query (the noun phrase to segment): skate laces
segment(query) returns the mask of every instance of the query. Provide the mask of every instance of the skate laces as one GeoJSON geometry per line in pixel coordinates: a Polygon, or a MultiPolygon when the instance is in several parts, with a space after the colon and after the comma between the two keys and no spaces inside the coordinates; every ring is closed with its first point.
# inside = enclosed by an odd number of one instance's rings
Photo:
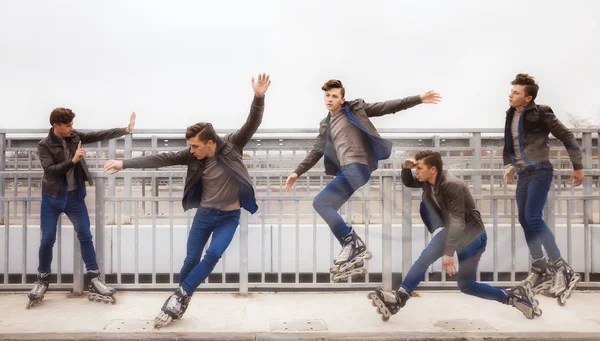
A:
{"type": "Polygon", "coordinates": [[[353,242],[347,242],[343,247],[335,261],[338,263],[348,261],[348,259],[354,247],[353,242]]]}

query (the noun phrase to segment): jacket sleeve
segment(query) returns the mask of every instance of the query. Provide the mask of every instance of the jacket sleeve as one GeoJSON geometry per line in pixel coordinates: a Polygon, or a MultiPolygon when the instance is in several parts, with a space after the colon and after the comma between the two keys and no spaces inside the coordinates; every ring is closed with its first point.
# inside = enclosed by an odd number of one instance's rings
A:
{"type": "Polygon", "coordinates": [[[75,167],[75,164],[69,159],[61,163],[55,163],[54,159],[51,154],[49,147],[43,143],[38,143],[38,154],[42,168],[46,174],[55,176],[64,174],[71,169],[75,167]]]}
{"type": "Polygon", "coordinates": [[[126,132],[126,128],[116,128],[112,129],[98,131],[95,131],[86,133],[82,132],[76,132],[79,136],[81,140],[82,144],[86,144],[91,143],[117,138],[129,134],[126,132]]]}
{"type": "Polygon", "coordinates": [[[321,131],[317,137],[317,139],[312,149],[301,163],[297,167],[294,172],[299,176],[300,176],[306,172],[310,169],[320,160],[324,153],[325,143],[325,133],[321,131]]]}
{"type": "Polygon", "coordinates": [[[123,169],[130,168],[158,168],[167,166],[180,165],[188,165],[193,158],[193,156],[188,149],[177,152],[160,153],[156,155],[152,155],[144,156],[128,159],[123,160],[123,169]]]}
{"type": "Polygon", "coordinates": [[[383,102],[371,103],[365,103],[365,107],[364,107],[368,117],[382,116],[395,113],[399,111],[405,110],[415,106],[422,103],[420,96],[416,95],[417,96],[412,96],[401,99],[392,100],[383,102]]]}
{"type": "Polygon", "coordinates": [[[418,181],[418,180],[413,174],[411,169],[409,168],[402,168],[401,174],[401,178],[403,183],[406,187],[415,188],[423,188],[423,182],[418,181]]]}
{"type": "Polygon", "coordinates": [[[469,189],[454,183],[444,183],[440,189],[442,191],[444,205],[447,210],[448,221],[447,222],[448,234],[444,251],[444,255],[449,256],[453,256],[456,250],[458,241],[464,230],[466,222],[465,217],[465,192],[469,189]]]}
{"type": "Polygon", "coordinates": [[[231,135],[231,141],[238,149],[242,150],[245,146],[250,140],[262,122],[263,115],[264,111],[264,97],[257,97],[255,96],[251,105],[250,112],[248,116],[246,121],[241,128],[231,135]]]}
{"type": "Polygon", "coordinates": [[[581,149],[571,130],[564,126],[560,120],[555,115],[549,106],[544,115],[544,122],[549,132],[563,143],[566,149],[575,170],[583,169],[583,158],[581,149]]]}

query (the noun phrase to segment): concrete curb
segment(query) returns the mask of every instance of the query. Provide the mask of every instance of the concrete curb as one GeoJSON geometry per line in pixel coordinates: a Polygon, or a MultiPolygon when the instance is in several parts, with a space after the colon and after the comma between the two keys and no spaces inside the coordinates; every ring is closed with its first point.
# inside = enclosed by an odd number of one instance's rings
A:
{"type": "Polygon", "coordinates": [[[78,333],[77,335],[60,333],[52,334],[0,334],[0,340],[7,341],[38,341],[42,340],[65,341],[79,340],[84,341],[139,341],[145,340],[160,341],[272,341],[278,340],[285,341],[360,341],[364,340],[381,341],[428,341],[432,340],[455,341],[505,341],[509,340],[522,341],[554,340],[559,341],[595,341],[600,340],[600,335],[596,333],[580,333],[576,332],[554,333],[506,333],[456,332],[449,336],[447,332],[441,333],[383,333],[375,335],[368,333],[343,334],[337,333],[212,333],[181,333],[157,332],[155,333],[78,333]]]}

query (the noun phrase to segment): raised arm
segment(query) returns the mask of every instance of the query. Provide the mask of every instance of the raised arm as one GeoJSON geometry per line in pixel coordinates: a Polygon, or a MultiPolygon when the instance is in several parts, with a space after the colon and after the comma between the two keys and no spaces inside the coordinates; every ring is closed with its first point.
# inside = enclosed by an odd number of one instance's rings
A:
{"type": "Polygon", "coordinates": [[[406,187],[415,188],[423,188],[423,182],[421,182],[413,175],[412,170],[416,165],[416,161],[413,159],[406,159],[403,164],[403,167],[401,173],[401,178],[403,183],[406,187]]]}
{"type": "Polygon", "coordinates": [[[130,116],[130,120],[128,126],[124,128],[119,128],[97,131],[90,132],[86,133],[82,132],[77,132],[83,144],[91,143],[117,138],[123,136],[132,132],[134,130],[136,115],[134,111],[130,116]]]}
{"type": "Polygon", "coordinates": [[[256,82],[253,76],[252,81],[252,86],[255,96],[251,106],[250,112],[246,121],[242,127],[231,136],[231,140],[236,147],[241,150],[250,140],[262,122],[264,107],[264,96],[271,83],[270,76],[265,74],[259,75],[256,82]]]}

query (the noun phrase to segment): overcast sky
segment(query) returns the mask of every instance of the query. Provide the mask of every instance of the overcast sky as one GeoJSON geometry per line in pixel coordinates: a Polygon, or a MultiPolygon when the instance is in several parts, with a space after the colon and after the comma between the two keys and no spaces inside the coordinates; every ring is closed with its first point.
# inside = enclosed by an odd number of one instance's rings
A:
{"type": "Polygon", "coordinates": [[[347,88],[346,99],[363,98],[368,102],[399,98],[434,89],[444,96],[442,104],[420,106],[396,115],[374,119],[375,126],[389,128],[502,128],[511,81],[518,72],[527,72],[535,76],[541,87],[537,102],[551,105],[558,116],[568,125],[567,113],[586,118],[600,126],[600,27],[597,21],[600,1],[590,0],[483,1],[479,0],[372,0],[368,1],[338,0],[269,1],[265,0],[195,1],[122,0],[98,1],[66,0],[62,1],[0,0],[0,128],[47,128],[49,111],[58,106],[70,107],[78,114],[74,126],[88,129],[124,126],[132,109],[138,113],[137,128],[163,128],[180,129],[199,121],[210,121],[218,128],[237,128],[245,120],[252,97],[250,78],[260,72],[270,72],[273,82],[267,94],[265,115],[262,128],[315,128],[326,112],[320,87],[329,78],[340,78],[347,88]]]}

